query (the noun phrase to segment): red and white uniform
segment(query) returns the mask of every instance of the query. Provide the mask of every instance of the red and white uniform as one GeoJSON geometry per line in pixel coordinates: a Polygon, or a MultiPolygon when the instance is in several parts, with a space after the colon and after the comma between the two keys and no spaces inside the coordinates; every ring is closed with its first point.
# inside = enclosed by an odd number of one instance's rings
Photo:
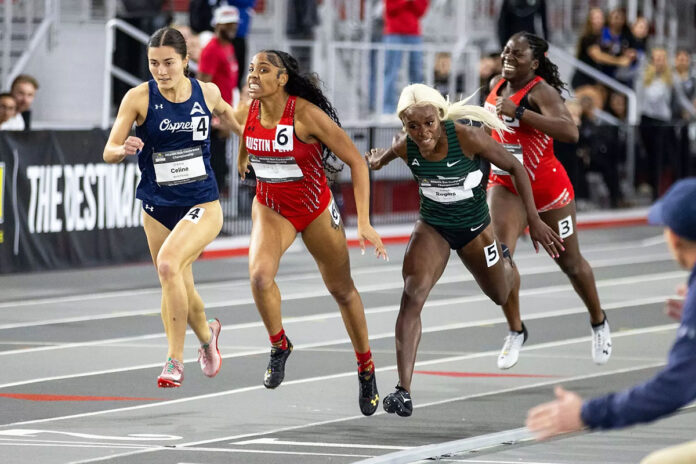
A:
{"type": "MultiPolygon", "coordinates": [[[[505,146],[524,166],[530,179],[536,208],[540,212],[561,208],[569,204],[574,199],[574,191],[565,169],[555,156],[553,149],[553,139],[546,134],[526,124],[522,123],[514,117],[501,116],[501,118],[512,132],[492,133],[494,139],[505,146]]],[[[495,185],[502,185],[513,193],[517,194],[509,174],[492,165],[489,183],[489,188],[495,185]]],[[[543,78],[536,76],[523,88],[511,96],[510,100],[518,105],[537,83],[542,82],[543,78]]],[[[495,114],[496,110],[496,100],[499,90],[506,80],[501,78],[488,96],[484,107],[495,114]]]]}
{"type": "Polygon", "coordinates": [[[294,117],[296,105],[296,96],[289,96],[282,118],[276,127],[269,129],[263,127],[260,122],[260,101],[254,99],[250,107],[243,136],[250,161],[256,174],[256,200],[272,209],[290,221],[299,233],[326,209],[331,201],[331,196],[322,162],[322,145],[318,143],[308,144],[297,138],[294,131],[294,117]]]}

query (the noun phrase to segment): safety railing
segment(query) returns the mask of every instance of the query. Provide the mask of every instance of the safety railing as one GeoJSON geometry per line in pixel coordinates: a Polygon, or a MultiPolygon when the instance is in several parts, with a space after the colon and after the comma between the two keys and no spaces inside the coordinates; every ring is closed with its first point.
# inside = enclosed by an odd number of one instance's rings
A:
{"type": "Polygon", "coordinates": [[[44,0],[40,2],[33,0],[26,0],[19,2],[5,0],[2,5],[3,22],[2,33],[2,57],[0,79],[3,89],[9,89],[12,80],[24,70],[35,51],[40,45],[52,39],[51,35],[59,17],[59,0],[44,0]],[[12,41],[15,36],[21,36],[27,43],[16,62],[12,62],[13,47],[12,41]],[[37,3],[43,3],[43,8],[37,8],[37,3]]]}
{"type": "Polygon", "coordinates": [[[111,19],[106,24],[106,35],[105,58],[102,112],[101,127],[105,129],[109,128],[111,124],[112,77],[116,77],[132,86],[142,83],[142,79],[135,76],[113,64],[113,54],[115,42],[115,37],[117,29],[147,46],[149,38],[147,34],[124,21],[117,19],[111,19]]]}
{"type": "Polygon", "coordinates": [[[636,155],[635,149],[636,143],[635,127],[639,121],[639,112],[637,95],[634,90],[600,71],[585,63],[556,46],[550,45],[549,51],[553,60],[562,61],[583,73],[588,75],[605,86],[613,90],[626,96],[627,112],[627,119],[625,123],[627,131],[626,156],[626,162],[625,169],[627,178],[633,179],[635,175],[636,155]]]}

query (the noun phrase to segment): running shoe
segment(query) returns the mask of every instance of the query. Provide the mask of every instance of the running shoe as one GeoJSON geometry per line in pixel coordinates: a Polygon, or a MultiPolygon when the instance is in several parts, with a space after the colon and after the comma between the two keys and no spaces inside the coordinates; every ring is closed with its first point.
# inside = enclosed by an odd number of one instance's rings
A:
{"type": "Polygon", "coordinates": [[[378,406],[379,400],[379,396],[374,369],[374,367],[371,369],[358,374],[359,380],[359,405],[363,415],[368,416],[373,415],[378,406]]]}
{"type": "Polygon", "coordinates": [[[293,345],[286,336],[287,346],[286,350],[275,346],[271,347],[270,359],[264,377],[264,385],[266,388],[273,389],[279,386],[283,382],[285,371],[285,365],[288,358],[293,349],[293,345]]]}
{"type": "Polygon", "coordinates": [[[498,358],[497,365],[499,369],[508,369],[514,366],[518,361],[520,349],[526,341],[528,337],[528,332],[523,322],[522,325],[522,332],[510,331],[508,335],[505,337],[504,344],[498,358]]]}
{"type": "Polygon", "coordinates": [[[184,364],[175,359],[168,358],[160,375],[157,380],[158,387],[163,388],[179,387],[183,381],[184,377],[184,364]]]}
{"type": "Polygon", "coordinates": [[[600,324],[596,326],[592,325],[592,358],[595,363],[599,365],[605,364],[610,358],[612,350],[611,333],[606,314],[604,314],[604,321],[600,324]]]}
{"type": "Polygon", "coordinates": [[[212,377],[216,376],[220,369],[222,360],[218,345],[218,339],[221,329],[221,324],[217,318],[208,321],[211,334],[211,340],[206,344],[201,345],[198,351],[198,359],[202,372],[208,377],[212,377]]]}
{"type": "Polygon", "coordinates": [[[395,413],[399,416],[403,417],[407,417],[411,416],[413,408],[410,393],[398,384],[397,384],[395,392],[389,394],[384,398],[383,403],[384,410],[388,413],[395,413]]]}

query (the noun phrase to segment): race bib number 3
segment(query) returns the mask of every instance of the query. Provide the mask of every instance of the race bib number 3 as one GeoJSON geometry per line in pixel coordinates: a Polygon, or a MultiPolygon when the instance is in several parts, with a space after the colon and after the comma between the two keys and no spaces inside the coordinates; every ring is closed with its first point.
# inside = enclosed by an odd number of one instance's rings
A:
{"type": "Polygon", "coordinates": [[[484,253],[486,261],[488,267],[492,267],[494,265],[499,261],[500,255],[498,251],[497,244],[495,240],[492,244],[484,247],[484,253]]]}
{"type": "Polygon", "coordinates": [[[273,141],[275,151],[289,151],[293,150],[294,133],[294,129],[292,125],[280,125],[280,124],[276,126],[276,132],[274,142],[273,141]]]}
{"type": "Polygon", "coordinates": [[[198,223],[200,219],[203,215],[205,211],[205,208],[199,207],[192,207],[186,214],[182,219],[187,220],[193,223],[198,223]]]}
{"type": "Polygon", "coordinates": [[[567,237],[571,236],[574,232],[572,217],[570,215],[558,222],[558,231],[560,238],[564,239],[567,237]]]}

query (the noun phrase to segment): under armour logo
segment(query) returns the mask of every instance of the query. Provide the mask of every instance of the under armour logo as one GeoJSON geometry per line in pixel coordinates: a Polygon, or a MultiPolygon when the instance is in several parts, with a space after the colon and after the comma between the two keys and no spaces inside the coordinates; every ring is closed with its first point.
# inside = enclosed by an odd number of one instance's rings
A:
{"type": "Polygon", "coordinates": [[[145,204],[144,207],[145,209],[150,211],[151,212],[155,211],[154,210],[154,206],[149,205],[145,204]]]}
{"type": "Polygon", "coordinates": [[[163,104],[155,104],[154,107],[156,109],[163,109],[163,104]]]}

